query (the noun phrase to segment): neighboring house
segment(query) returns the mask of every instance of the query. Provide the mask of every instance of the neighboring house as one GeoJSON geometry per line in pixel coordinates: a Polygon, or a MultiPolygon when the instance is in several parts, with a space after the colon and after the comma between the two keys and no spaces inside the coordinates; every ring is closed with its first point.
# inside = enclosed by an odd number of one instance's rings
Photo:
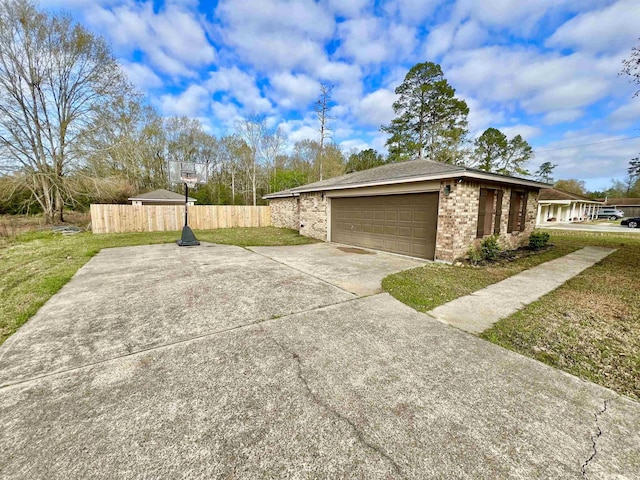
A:
{"type": "Polygon", "coordinates": [[[540,191],[536,221],[536,224],[540,225],[550,221],[565,222],[581,221],[596,217],[598,209],[602,206],[602,202],[588,198],[584,196],[567,192],[554,188],[547,188],[540,191]]]}
{"type": "Polygon", "coordinates": [[[640,198],[609,198],[605,201],[604,205],[611,208],[615,208],[623,211],[626,217],[636,217],[640,216],[640,198]]]}
{"type": "MultiPolygon", "coordinates": [[[[128,198],[128,200],[132,202],[132,205],[185,205],[185,197],[184,195],[169,191],[165,189],[160,189],[154,191],[139,195],[135,197],[128,198]]],[[[196,201],[193,197],[188,197],[188,206],[193,206],[196,201]]]]}
{"type": "Polygon", "coordinates": [[[303,235],[323,240],[375,249],[429,259],[452,261],[466,254],[470,247],[485,237],[498,233],[503,246],[510,248],[519,246],[526,242],[535,225],[539,190],[549,185],[534,181],[490,173],[464,167],[425,160],[413,160],[369,169],[267,195],[263,198],[270,200],[273,226],[297,229],[303,235]]]}

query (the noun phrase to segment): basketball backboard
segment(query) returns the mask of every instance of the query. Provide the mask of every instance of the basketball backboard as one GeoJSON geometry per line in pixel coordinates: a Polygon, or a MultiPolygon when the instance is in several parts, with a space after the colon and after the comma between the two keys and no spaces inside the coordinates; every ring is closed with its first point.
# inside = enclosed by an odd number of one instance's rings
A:
{"type": "Polygon", "coordinates": [[[208,165],[204,163],[169,161],[169,179],[170,183],[175,184],[186,183],[189,188],[193,188],[197,184],[205,184],[208,180],[208,165]]]}

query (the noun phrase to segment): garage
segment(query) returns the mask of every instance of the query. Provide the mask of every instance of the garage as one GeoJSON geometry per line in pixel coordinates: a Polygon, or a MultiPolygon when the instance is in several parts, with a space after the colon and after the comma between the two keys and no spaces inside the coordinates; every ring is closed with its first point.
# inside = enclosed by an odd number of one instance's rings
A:
{"type": "Polygon", "coordinates": [[[342,198],[331,198],[331,241],[351,245],[358,246],[434,260],[437,228],[439,192],[424,193],[369,196],[342,198]]]}

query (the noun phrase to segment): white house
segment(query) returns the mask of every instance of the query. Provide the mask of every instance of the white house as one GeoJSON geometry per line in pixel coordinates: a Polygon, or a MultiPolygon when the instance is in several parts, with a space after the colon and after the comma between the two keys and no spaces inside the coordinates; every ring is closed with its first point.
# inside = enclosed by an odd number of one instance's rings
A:
{"type": "Polygon", "coordinates": [[[559,222],[570,222],[587,220],[596,216],[598,209],[604,203],[576,194],[567,192],[553,188],[549,188],[540,190],[537,214],[536,224],[539,225],[552,221],[559,222]]]}

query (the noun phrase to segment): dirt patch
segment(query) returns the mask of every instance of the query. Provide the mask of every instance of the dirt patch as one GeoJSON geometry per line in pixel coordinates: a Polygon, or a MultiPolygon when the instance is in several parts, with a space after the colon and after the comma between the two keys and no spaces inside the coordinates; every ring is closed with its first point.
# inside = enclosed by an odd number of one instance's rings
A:
{"type": "Polygon", "coordinates": [[[374,255],[375,253],[373,252],[357,248],[351,247],[337,247],[339,251],[340,250],[346,253],[362,254],[367,255],[374,255]]]}

